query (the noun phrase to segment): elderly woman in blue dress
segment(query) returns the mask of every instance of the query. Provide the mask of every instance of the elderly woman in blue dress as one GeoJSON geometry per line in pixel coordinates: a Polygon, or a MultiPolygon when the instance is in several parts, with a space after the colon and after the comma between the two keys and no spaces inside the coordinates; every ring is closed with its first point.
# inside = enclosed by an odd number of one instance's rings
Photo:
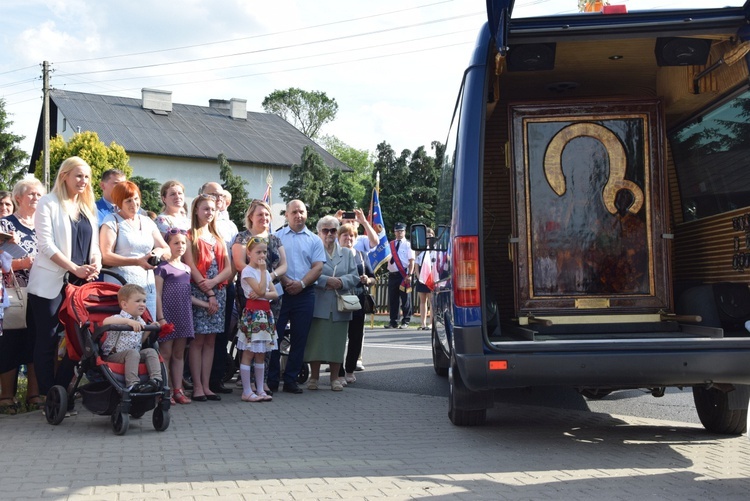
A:
{"type": "Polygon", "coordinates": [[[329,362],[331,371],[331,390],[336,391],[343,391],[343,384],[338,378],[339,370],[344,357],[349,322],[352,318],[352,312],[339,312],[337,306],[337,294],[350,294],[360,280],[354,255],[351,249],[342,248],[338,243],[338,231],[340,223],[334,216],[325,216],[317,222],[317,234],[321,238],[326,254],[326,261],[321,275],[315,283],[315,303],[312,323],[306,345],[304,361],[309,363],[311,368],[311,377],[306,388],[317,391],[321,363],[329,362]]]}

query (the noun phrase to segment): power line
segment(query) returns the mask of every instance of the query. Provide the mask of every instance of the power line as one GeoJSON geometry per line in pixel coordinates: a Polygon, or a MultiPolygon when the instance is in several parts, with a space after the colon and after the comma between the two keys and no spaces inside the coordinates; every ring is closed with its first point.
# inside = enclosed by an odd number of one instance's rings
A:
{"type": "MultiPolygon", "coordinates": [[[[291,72],[352,63],[411,54],[465,45],[473,43],[473,41],[468,41],[414,50],[391,54],[380,55],[362,58],[348,60],[301,67],[297,67],[279,70],[218,78],[178,83],[161,83],[156,85],[164,87],[176,87],[186,85],[232,80],[279,73],[291,72]]],[[[134,91],[141,90],[140,86],[135,88],[123,89],[120,92],[134,91]]]]}
{"type": "MultiPolygon", "coordinates": [[[[420,41],[470,32],[474,33],[476,30],[470,29],[432,35],[405,40],[398,41],[348,49],[305,55],[282,59],[278,59],[238,65],[224,66],[195,70],[153,75],[137,76],[95,81],[99,83],[108,82],[114,82],[137,79],[148,78],[154,78],[190,74],[203,73],[220,70],[240,68],[250,66],[255,66],[294,61],[302,59],[309,59],[378,48],[420,41]]],[[[67,77],[79,74],[72,74],[60,73],[58,77],[67,77]]]]}
{"type": "Polygon", "coordinates": [[[76,63],[124,57],[136,56],[150,54],[194,48],[253,39],[284,34],[340,24],[352,22],[395,14],[434,6],[450,2],[454,0],[444,0],[438,2],[411,7],[403,9],[353,18],[337,21],[281,31],[251,36],[212,42],[162,49],[133,53],[74,60],[60,62],[60,64],[76,63]]]}
{"type": "MultiPolygon", "coordinates": [[[[139,69],[197,62],[259,53],[299,47],[300,43],[286,45],[237,53],[214,56],[178,61],[157,63],[146,65],[90,71],[86,72],[69,73],[68,76],[86,75],[139,69]]],[[[304,42],[306,46],[317,44],[344,40],[372,35],[385,33],[422,26],[444,22],[473,16],[479,13],[471,13],[462,15],[445,18],[418,23],[362,33],[318,40],[309,42],[304,42]]]]}

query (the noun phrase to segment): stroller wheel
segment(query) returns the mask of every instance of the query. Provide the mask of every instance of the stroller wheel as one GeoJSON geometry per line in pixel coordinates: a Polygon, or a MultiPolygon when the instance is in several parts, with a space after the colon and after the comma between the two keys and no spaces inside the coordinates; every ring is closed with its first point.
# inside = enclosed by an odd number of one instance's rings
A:
{"type": "Polygon", "coordinates": [[[297,377],[297,383],[300,384],[304,384],[308,380],[310,373],[310,371],[309,364],[303,363],[299,373],[297,377]]]}
{"type": "Polygon", "coordinates": [[[152,419],[153,425],[156,431],[165,431],[169,427],[170,421],[170,416],[169,411],[162,410],[162,407],[157,405],[153,412],[153,417],[152,419]]]}
{"type": "Polygon", "coordinates": [[[123,435],[127,432],[129,425],[129,414],[122,412],[121,404],[118,404],[115,409],[111,417],[111,421],[114,433],[117,435],[123,435]]]}
{"type": "Polygon", "coordinates": [[[44,406],[44,410],[46,419],[49,424],[56,425],[60,424],[64,418],[68,408],[68,396],[65,388],[59,385],[55,385],[48,392],[44,406]]]}

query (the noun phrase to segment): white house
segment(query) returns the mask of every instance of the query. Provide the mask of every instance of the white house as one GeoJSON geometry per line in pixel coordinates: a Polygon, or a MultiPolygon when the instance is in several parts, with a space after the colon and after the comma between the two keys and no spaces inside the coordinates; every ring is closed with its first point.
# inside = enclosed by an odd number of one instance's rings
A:
{"type": "MultiPolygon", "coordinates": [[[[141,99],[57,90],[50,91],[50,137],[61,135],[66,141],[77,132],[94,131],[106,145],[113,141],[124,147],[129,156],[133,174],[161,182],[176,178],[185,185],[187,199],[197,195],[200,186],[209,181],[220,182],[217,156],[223,152],[235,173],[247,181],[246,188],[251,198],[260,198],[265,193],[267,176],[272,175],[273,226],[278,228],[284,222],[279,212],[285,207],[279,189],[288,182],[291,166],[299,163],[304,146],[313,146],[329,167],[350,171],[348,167],[283,119],[273,114],[247,112],[246,100],[233,98],[229,100],[211,99],[207,107],[172,103],[170,91],[143,88],[141,99]]],[[[32,170],[41,154],[43,129],[41,119],[31,160],[32,170]]]]}

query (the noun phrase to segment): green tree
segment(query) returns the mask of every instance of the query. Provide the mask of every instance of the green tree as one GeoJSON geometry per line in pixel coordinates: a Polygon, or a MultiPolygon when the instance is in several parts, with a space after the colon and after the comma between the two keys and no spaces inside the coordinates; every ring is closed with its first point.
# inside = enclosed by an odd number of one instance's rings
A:
{"type": "Polygon", "coordinates": [[[159,214],[162,208],[162,204],[160,194],[161,183],[152,178],[146,178],[139,176],[132,176],[129,180],[137,185],[141,193],[141,208],[144,210],[154,212],[155,214],[159,214]]]}
{"type": "Polygon", "coordinates": [[[334,98],[330,98],[322,91],[307,91],[297,88],[290,88],[285,90],[277,90],[266,96],[262,103],[263,109],[268,113],[276,114],[293,125],[309,138],[315,138],[324,124],[334,120],[338,110],[338,105],[334,98]]]}
{"type": "Polygon", "coordinates": [[[19,148],[17,144],[24,139],[24,136],[18,136],[8,131],[13,122],[9,120],[5,108],[5,100],[0,98],[0,189],[11,190],[17,181],[23,178],[26,170],[23,162],[28,158],[28,154],[19,148]]]}
{"type": "MultiPolygon", "coordinates": [[[[99,181],[103,172],[113,168],[119,169],[129,178],[132,173],[132,169],[129,164],[129,158],[124,148],[113,141],[108,147],[99,138],[96,132],[89,131],[73,134],[67,144],[60,135],[50,140],[50,182],[53,186],[60,165],[65,159],[74,156],[78,156],[88,163],[92,169],[92,184],[97,198],[101,197],[101,190],[99,186],[99,181]]],[[[35,176],[44,182],[44,167],[43,158],[40,157],[35,167],[35,176]]]]}
{"type": "Polygon", "coordinates": [[[250,204],[249,195],[245,188],[246,182],[242,177],[234,174],[226,157],[223,153],[218,156],[218,160],[220,171],[220,177],[222,181],[222,187],[231,193],[232,197],[232,202],[228,209],[230,218],[237,226],[240,231],[245,230],[245,213],[250,204]]]}
{"type": "MultiPolygon", "coordinates": [[[[430,226],[434,226],[435,216],[434,210],[437,204],[437,192],[440,169],[445,148],[440,142],[434,142],[430,145],[435,152],[435,157],[430,156],[422,145],[413,152],[405,148],[398,157],[388,143],[384,142],[377,146],[377,154],[373,169],[380,174],[380,188],[379,197],[387,232],[392,236],[392,227],[397,222],[402,222],[408,225],[415,223],[424,223],[430,226]]],[[[370,184],[375,185],[374,173],[370,184]]],[[[367,195],[368,204],[371,191],[367,195]]]]}
{"type": "Polygon", "coordinates": [[[292,200],[297,199],[302,200],[308,207],[308,226],[313,227],[321,216],[331,213],[331,208],[337,201],[329,200],[328,195],[331,188],[331,170],[324,162],[321,156],[311,146],[305,146],[301,158],[301,162],[292,166],[288,183],[280,189],[282,199],[287,203],[292,200]]]}
{"type": "Polygon", "coordinates": [[[341,178],[347,185],[340,188],[347,191],[359,205],[353,205],[349,208],[362,207],[369,207],[369,202],[372,186],[370,180],[372,176],[373,166],[373,155],[367,150],[360,150],[348,145],[335,136],[331,135],[326,135],[320,138],[320,144],[330,153],[335,157],[353,169],[353,172],[344,174],[341,178]]]}

